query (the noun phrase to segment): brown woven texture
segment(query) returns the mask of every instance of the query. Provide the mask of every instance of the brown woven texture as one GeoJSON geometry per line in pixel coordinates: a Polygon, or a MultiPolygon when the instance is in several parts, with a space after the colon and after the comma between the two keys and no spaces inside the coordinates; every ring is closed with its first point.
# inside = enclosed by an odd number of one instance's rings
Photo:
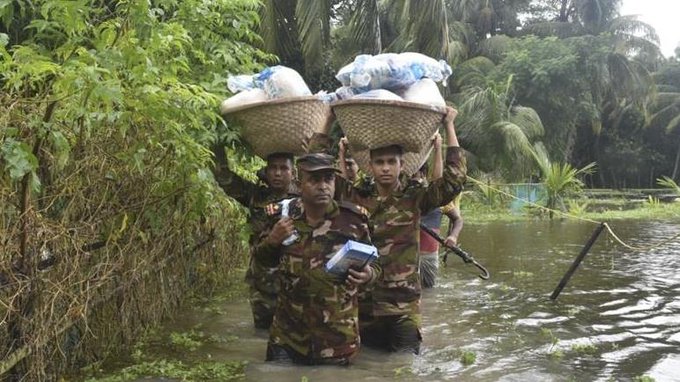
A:
{"type": "Polygon", "coordinates": [[[252,147],[255,154],[263,158],[275,153],[290,153],[297,155],[305,153],[303,142],[309,140],[314,132],[326,133],[324,129],[331,112],[330,106],[315,96],[306,96],[272,100],[251,104],[230,110],[224,118],[232,118],[239,122],[242,128],[241,133],[242,138],[252,147]]]}
{"type": "Polygon", "coordinates": [[[419,153],[428,145],[433,135],[441,126],[446,112],[445,108],[404,101],[364,99],[351,99],[333,103],[332,107],[338,121],[349,142],[358,150],[374,149],[392,145],[400,145],[408,152],[419,153]]]}
{"type": "MultiPolygon", "coordinates": [[[[423,165],[429,156],[433,149],[433,145],[428,143],[419,153],[407,152],[403,155],[402,160],[403,164],[402,173],[411,176],[423,165]]],[[[369,174],[371,173],[370,164],[370,150],[359,150],[353,149],[350,145],[350,150],[352,154],[352,158],[356,160],[357,164],[362,171],[369,174]]]]}

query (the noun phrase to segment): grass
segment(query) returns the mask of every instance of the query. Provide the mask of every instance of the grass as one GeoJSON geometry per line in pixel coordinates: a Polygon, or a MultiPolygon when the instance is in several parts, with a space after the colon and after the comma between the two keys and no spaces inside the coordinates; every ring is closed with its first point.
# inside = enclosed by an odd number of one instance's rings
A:
{"type": "MultiPolygon", "coordinates": [[[[578,208],[570,214],[580,218],[598,221],[625,220],[667,220],[680,218],[680,203],[658,203],[648,202],[642,203],[634,209],[619,200],[603,201],[599,200],[587,203],[598,206],[596,211],[578,208]],[[606,205],[606,209],[601,208],[606,205]]],[[[505,202],[493,205],[489,205],[470,200],[464,199],[462,203],[462,214],[466,223],[513,222],[532,220],[548,220],[548,215],[537,208],[530,207],[519,213],[512,213],[505,202]]],[[[584,205],[584,200],[573,201],[571,205],[584,205]]],[[[555,219],[570,219],[570,217],[556,215],[555,219]]]]}
{"type": "MultiPolygon", "coordinates": [[[[80,377],[89,382],[109,382],[128,381],[148,377],[161,377],[187,381],[231,381],[244,379],[246,362],[241,360],[215,361],[201,359],[202,355],[192,354],[205,344],[213,344],[233,342],[239,339],[237,335],[209,335],[202,331],[199,325],[186,332],[163,332],[161,327],[150,328],[133,347],[128,355],[97,362],[82,369],[80,377]]],[[[187,305],[200,306],[205,311],[217,314],[228,314],[225,310],[229,301],[242,300],[247,296],[247,285],[243,282],[244,268],[229,273],[227,285],[222,291],[210,296],[197,296],[187,305]]]]}
{"type": "Polygon", "coordinates": [[[232,361],[222,362],[202,361],[190,364],[175,360],[165,360],[163,359],[143,362],[127,367],[114,374],[101,378],[86,379],[86,382],[120,382],[153,376],[177,379],[188,382],[197,381],[226,381],[243,380],[245,377],[245,368],[247,364],[245,361],[232,361]]]}

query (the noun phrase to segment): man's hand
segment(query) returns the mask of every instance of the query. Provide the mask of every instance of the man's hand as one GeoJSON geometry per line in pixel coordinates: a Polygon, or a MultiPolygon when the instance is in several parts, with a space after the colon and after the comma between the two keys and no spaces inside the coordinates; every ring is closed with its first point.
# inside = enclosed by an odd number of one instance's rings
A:
{"type": "Polygon", "coordinates": [[[458,114],[458,111],[452,107],[451,106],[447,106],[446,111],[447,112],[444,118],[444,123],[446,124],[453,123],[458,114]]]}
{"type": "Polygon", "coordinates": [[[338,143],[339,151],[339,152],[345,154],[348,146],[348,141],[346,137],[342,137],[342,139],[341,137],[338,143]]]}
{"type": "Polygon", "coordinates": [[[288,217],[283,217],[275,224],[265,240],[268,243],[276,246],[281,245],[282,242],[294,232],[294,227],[293,220],[288,217]]]}
{"type": "Polygon", "coordinates": [[[449,235],[451,236],[446,237],[445,242],[446,245],[457,246],[457,240],[458,240],[457,236],[453,235],[449,235]]]}
{"type": "Polygon", "coordinates": [[[435,150],[440,150],[442,146],[442,138],[439,132],[436,132],[433,137],[433,146],[435,150]]]}
{"type": "Polygon", "coordinates": [[[373,269],[369,265],[365,265],[364,268],[359,271],[353,269],[349,269],[349,274],[347,278],[347,283],[352,284],[359,285],[367,283],[372,279],[373,275],[373,269]]]}
{"type": "Polygon", "coordinates": [[[458,113],[458,111],[452,107],[448,106],[447,109],[447,113],[444,119],[444,123],[447,131],[447,147],[458,147],[459,143],[456,135],[454,121],[458,113]]]}

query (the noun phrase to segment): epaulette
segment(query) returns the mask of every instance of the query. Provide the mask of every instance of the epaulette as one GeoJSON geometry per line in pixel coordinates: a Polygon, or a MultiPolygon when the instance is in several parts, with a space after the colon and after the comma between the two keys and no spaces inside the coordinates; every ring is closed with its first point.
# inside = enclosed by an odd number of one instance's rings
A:
{"type": "Polygon", "coordinates": [[[280,203],[273,203],[266,205],[264,208],[266,215],[271,216],[275,216],[280,214],[281,212],[281,207],[280,203]]]}
{"type": "Polygon", "coordinates": [[[339,207],[343,208],[363,217],[361,218],[366,220],[369,218],[369,214],[368,210],[364,207],[360,205],[346,201],[342,201],[338,203],[339,207]]]}

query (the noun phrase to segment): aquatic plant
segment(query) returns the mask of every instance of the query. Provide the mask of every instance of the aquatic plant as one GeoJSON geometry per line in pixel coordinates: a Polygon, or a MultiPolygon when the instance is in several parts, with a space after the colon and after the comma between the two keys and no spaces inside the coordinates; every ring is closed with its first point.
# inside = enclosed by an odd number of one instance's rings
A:
{"type": "Polygon", "coordinates": [[[463,351],[461,356],[460,359],[461,363],[465,366],[473,365],[476,361],[476,353],[475,353],[471,351],[463,351]]]}
{"type": "Polygon", "coordinates": [[[571,346],[571,350],[579,354],[584,355],[592,355],[596,353],[597,351],[597,347],[592,344],[575,344],[571,346]]]}
{"type": "Polygon", "coordinates": [[[153,360],[155,361],[144,362],[127,367],[112,375],[99,378],[91,378],[86,380],[86,382],[123,382],[146,377],[160,377],[178,379],[186,382],[223,381],[242,380],[245,376],[246,361],[227,361],[221,362],[205,361],[192,364],[185,363],[177,360],[153,360]]]}

